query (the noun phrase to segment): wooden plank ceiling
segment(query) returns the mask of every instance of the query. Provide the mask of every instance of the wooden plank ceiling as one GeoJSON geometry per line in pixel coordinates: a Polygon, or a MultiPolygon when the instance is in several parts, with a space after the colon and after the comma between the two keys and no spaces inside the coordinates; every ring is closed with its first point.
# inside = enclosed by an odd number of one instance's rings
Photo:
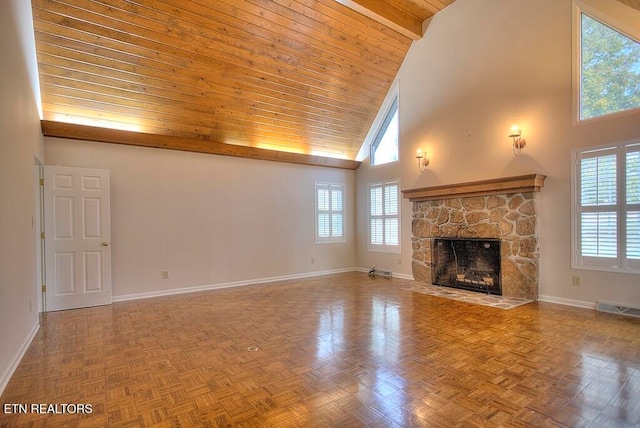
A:
{"type": "Polygon", "coordinates": [[[32,0],[43,113],[42,129],[45,135],[230,155],[355,169],[360,163],[353,161],[413,40],[420,38],[422,22],[455,0],[165,0],[32,0]]]}

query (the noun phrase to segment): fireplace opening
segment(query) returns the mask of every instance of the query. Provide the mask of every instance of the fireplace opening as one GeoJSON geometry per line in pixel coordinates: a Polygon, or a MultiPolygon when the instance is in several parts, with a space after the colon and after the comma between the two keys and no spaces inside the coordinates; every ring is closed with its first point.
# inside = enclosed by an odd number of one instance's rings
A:
{"type": "Polygon", "coordinates": [[[432,257],[432,284],[483,292],[490,294],[502,295],[500,267],[500,239],[459,239],[437,238],[433,240],[432,257]]]}

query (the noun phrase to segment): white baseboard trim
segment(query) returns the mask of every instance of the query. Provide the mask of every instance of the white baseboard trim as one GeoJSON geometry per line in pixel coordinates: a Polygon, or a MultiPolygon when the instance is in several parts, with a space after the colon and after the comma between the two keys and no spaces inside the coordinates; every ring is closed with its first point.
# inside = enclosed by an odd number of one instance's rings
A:
{"type": "Polygon", "coordinates": [[[333,274],[351,272],[357,271],[357,268],[348,268],[311,272],[272,277],[254,279],[213,284],[191,287],[165,290],[143,293],[121,295],[112,297],[112,302],[118,302],[166,296],[196,292],[241,286],[262,284],[280,281],[293,280],[333,274]]]}
{"type": "Polygon", "coordinates": [[[560,304],[570,306],[582,308],[596,310],[596,303],[594,302],[583,301],[561,298],[552,296],[542,295],[538,295],[538,301],[560,304]]]}
{"type": "Polygon", "coordinates": [[[11,364],[0,379],[0,396],[2,395],[5,389],[18,366],[31,343],[33,339],[37,333],[40,327],[39,321],[33,329],[21,347],[18,353],[11,364]]]}
{"type": "Polygon", "coordinates": [[[414,278],[413,275],[397,273],[393,273],[392,271],[392,277],[402,279],[408,280],[412,280],[413,282],[414,278]]]}

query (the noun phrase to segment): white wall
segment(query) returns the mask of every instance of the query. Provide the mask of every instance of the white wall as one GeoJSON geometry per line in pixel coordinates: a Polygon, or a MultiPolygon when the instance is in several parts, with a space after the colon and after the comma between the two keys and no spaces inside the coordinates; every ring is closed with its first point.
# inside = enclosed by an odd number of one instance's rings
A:
{"type": "Polygon", "coordinates": [[[357,173],[358,266],[385,265],[399,272],[410,273],[411,247],[411,203],[403,203],[402,246],[401,267],[397,265],[398,255],[373,254],[367,251],[366,222],[366,183],[400,176],[403,189],[463,182],[538,172],[547,175],[545,186],[538,195],[541,263],[540,298],[571,304],[589,306],[599,300],[640,306],[640,275],[603,273],[572,270],[570,262],[571,235],[570,230],[570,151],[575,148],[593,146],[640,137],[640,113],[573,126],[572,121],[572,2],[568,0],[458,0],[432,19],[423,38],[413,44],[399,72],[400,144],[400,163],[389,167],[370,168],[366,159],[357,173]],[[512,155],[508,135],[512,122],[518,122],[528,143],[522,154],[516,158],[512,155]],[[426,151],[431,162],[425,173],[419,174],[414,156],[418,147],[426,151]],[[571,275],[581,276],[581,287],[571,286],[571,275]]]}
{"type": "Polygon", "coordinates": [[[32,225],[32,218],[36,215],[34,193],[37,186],[33,177],[35,158],[44,160],[38,112],[29,76],[34,76],[35,57],[23,55],[22,46],[30,44],[25,40],[33,37],[30,2],[12,0],[0,2],[0,50],[2,57],[0,64],[0,262],[0,394],[4,388],[38,325],[38,297],[36,275],[35,229],[32,225]]]}
{"type": "Polygon", "coordinates": [[[45,138],[46,164],[107,169],[111,171],[111,208],[113,296],[120,296],[226,283],[353,268],[355,264],[355,234],[354,187],[355,173],[351,171],[166,150],[51,138],[45,138]],[[314,225],[314,186],[316,181],[344,183],[347,243],[315,244],[314,225]],[[162,279],[162,271],[169,271],[169,279],[162,279]]]}

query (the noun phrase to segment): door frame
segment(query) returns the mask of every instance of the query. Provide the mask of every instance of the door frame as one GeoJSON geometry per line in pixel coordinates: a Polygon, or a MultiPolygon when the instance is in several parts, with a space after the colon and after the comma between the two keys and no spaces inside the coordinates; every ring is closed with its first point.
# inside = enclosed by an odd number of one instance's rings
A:
{"type": "Polygon", "coordinates": [[[43,183],[44,177],[44,164],[36,157],[34,157],[34,196],[35,202],[34,213],[32,217],[32,225],[35,229],[36,272],[36,279],[35,284],[38,297],[37,305],[38,313],[46,312],[46,297],[43,291],[46,281],[46,262],[44,228],[45,221],[44,204],[44,187],[43,183]]]}

